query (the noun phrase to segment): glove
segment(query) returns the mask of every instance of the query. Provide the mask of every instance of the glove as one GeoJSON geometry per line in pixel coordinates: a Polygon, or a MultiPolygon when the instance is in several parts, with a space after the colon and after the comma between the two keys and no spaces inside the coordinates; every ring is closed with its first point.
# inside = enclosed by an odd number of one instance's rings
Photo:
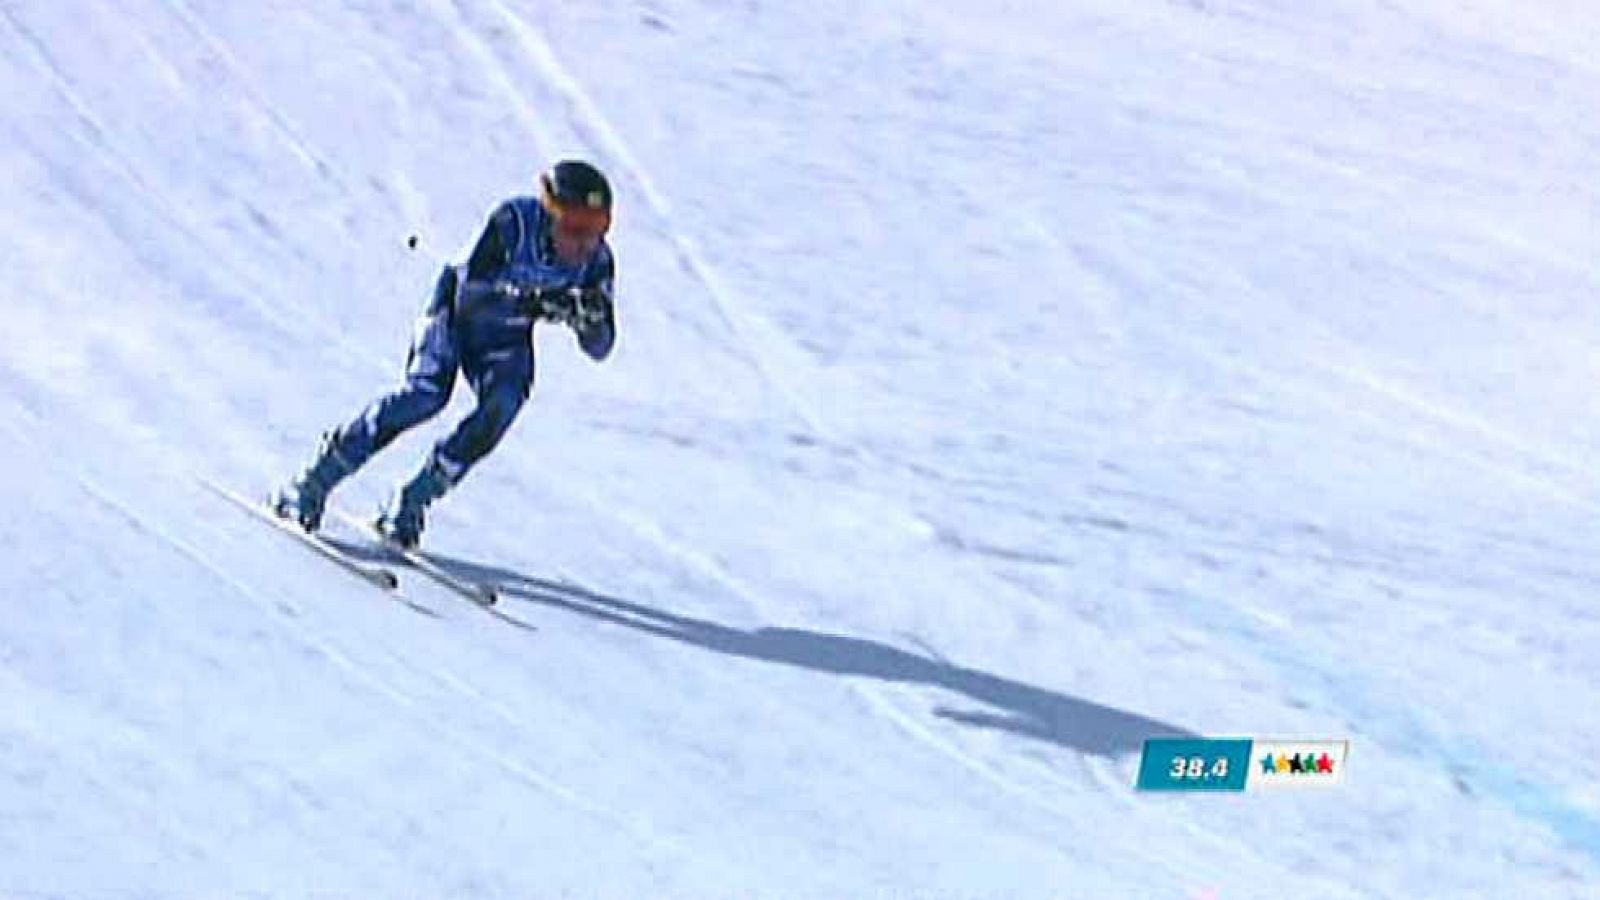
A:
{"type": "Polygon", "coordinates": [[[546,289],[540,291],[534,303],[538,315],[545,320],[565,324],[571,326],[575,323],[577,315],[577,300],[576,291],[571,289],[546,289]]]}
{"type": "Polygon", "coordinates": [[[581,330],[603,321],[611,314],[611,299],[606,292],[598,288],[548,288],[524,287],[506,279],[496,283],[493,289],[499,294],[514,299],[527,314],[544,320],[562,323],[581,330]]]}
{"type": "Polygon", "coordinates": [[[581,330],[603,323],[612,316],[612,299],[609,293],[601,287],[582,289],[576,293],[574,306],[575,320],[574,327],[581,330]]]}
{"type": "Polygon", "coordinates": [[[570,316],[575,301],[563,296],[568,292],[564,289],[544,288],[524,285],[509,279],[500,279],[491,285],[492,292],[515,303],[522,312],[530,317],[560,321],[570,316]]]}
{"type": "Polygon", "coordinates": [[[538,315],[547,320],[563,323],[577,330],[585,330],[605,320],[611,313],[611,299],[605,292],[597,288],[547,289],[538,293],[535,306],[538,315]]]}

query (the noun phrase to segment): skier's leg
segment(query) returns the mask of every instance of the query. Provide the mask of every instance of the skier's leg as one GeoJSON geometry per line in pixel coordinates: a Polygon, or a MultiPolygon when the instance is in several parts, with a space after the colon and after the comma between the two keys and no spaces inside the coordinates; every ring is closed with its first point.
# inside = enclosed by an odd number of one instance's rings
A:
{"type": "Polygon", "coordinates": [[[495,349],[479,355],[463,356],[463,369],[477,396],[477,406],[448,437],[437,443],[421,470],[399,491],[379,520],[379,529],[398,543],[413,547],[420,539],[426,507],[460,481],[467,471],[491,451],[508,430],[529,395],[533,379],[534,364],[531,346],[524,341],[520,345],[495,349]]]}
{"type": "Polygon", "coordinates": [[[530,394],[534,377],[534,362],[531,345],[525,343],[519,346],[494,351],[463,361],[464,372],[476,396],[476,406],[454,431],[437,445],[435,454],[453,484],[459,482],[469,469],[493,450],[509,429],[530,394]]]}
{"type": "Polygon", "coordinates": [[[458,366],[458,356],[452,331],[450,310],[455,284],[454,272],[447,268],[436,285],[434,296],[423,316],[418,320],[406,364],[403,386],[371,403],[348,423],[325,434],[314,459],[304,472],[279,493],[275,502],[280,515],[293,516],[309,531],[318,528],[328,492],[402,433],[441,411],[448,403],[458,366]]]}
{"type": "Polygon", "coordinates": [[[353,471],[407,430],[437,414],[448,404],[459,364],[459,355],[453,330],[451,309],[456,283],[454,269],[446,268],[440,277],[429,305],[417,322],[406,362],[404,383],[396,390],[374,401],[352,420],[333,433],[333,447],[353,471]]]}
{"type": "Polygon", "coordinates": [[[334,450],[347,461],[352,472],[405,431],[437,414],[446,407],[453,388],[457,364],[447,317],[420,320],[407,363],[404,382],[400,387],[370,404],[353,419],[330,435],[334,450]]]}

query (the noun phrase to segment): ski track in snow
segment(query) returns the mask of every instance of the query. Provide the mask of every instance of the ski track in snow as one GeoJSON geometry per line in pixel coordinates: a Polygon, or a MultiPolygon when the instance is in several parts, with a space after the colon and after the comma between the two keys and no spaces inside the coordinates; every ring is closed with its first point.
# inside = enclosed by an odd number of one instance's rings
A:
{"type": "MultiPolygon", "coordinates": [[[[89,144],[110,169],[138,193],[141,211],[150,212],[180,235],[185,244],[204,258],[207,271],[220,267],[227,280],[217,279],[208,271],[198,277],[211,279],[208,284],[183,286],[201,295],[191,302],[206,303],[226,284],[226,298],[246,302],[266,320],[292,332],[307,320],[304,307],[288,312],[268,301],[271,287],[237,265],[234,255],[204,233],[202,224],[193,211],[179,208],[140,171],[140,167],[116,144],[115,133],[73,87],[71,79],[53,60],[46,46],[7,9],[0,6],[0,18],[26,46],[33,63],[82,124],[89,144]]],[[[291,127],[274,118],[275,127],[285,138],[285,143],[326,176],[332,172],[303,146],[291,127]]],[[[101,209],[102,220],[115,232],[126,237],[129,246],[140,246],[138,236],[146,223],[132,223],[101,209]]],[[[323,314],[312,313],[339,348],[358,358],[367,355],[323,314]]],[[[233,69],[237,67],[220,41],[208,32],[200,32],[205,43],[233,69]]],[[[191,28],[203,28],[182,5],[181,0],[165,0],[191,28]]],[[[156,271],[154,263],[146,262],[157,279],[165,273],[156,271]]],[[[259,95],[252,94],[254,103],[262,105],[259,95]]]]}
{"type": "MultiPolygon", "coordinates": [[[[675,218],[667,197],[568,69],[562,65],[543,36],[500,0],[488,0],[494,12],[508,28],[549,85],[569,103],[569,120],[577,132],[622,164],[620,168],[637,187],[646,204],[675,249],[681,263],[701,283],[707,297],[729,334],[738,341],[738,352],[786,401],[811,433],[828,434],[813,401],[807,400],[794,383],[815,370],[807,353],[739,301],[691,237],[671,224],[675,218]],[[785,377],[784,371],[800,372],[800,379],[785,377]]],[[[515,87],[493,55],[485,53],[477,57],[494,66],[499,81],[515,93],[515,87]]],[[[436,7],[448,0],[433,0],[436,7]]]]}
{"type": "MultiPolygon", "coordinates": [[[[428,708],[419,704],[413,696],[393,687],[393,678],[386,678],[358,660],[328,635],[314,633],[307,624],[306,609],[292,601],[268,599],[212,562],[203,551],[152,520],[135,513],[100,486],[82,475],[73,475],[73,481],[91,500],[139,532],[145,533],[187,559],[233,593],[277,614],[274,620],[289,627],[297,638],[369,691],[388,700],[445,745],[457,747],[580,812],[613,827],[648,846],[671,847],[637,819],[597,804],[519,759],[496,750],[483,741],[467,739],[460,732],[442,727],[428,708]]],[[[384,654],[393,665],[392,670],[425,675],[461,698],[492,710],[501,720],[524,732],[533,731],[492,698],[436,666],[420,667],[400,653],[385,649],[384,654]]],[[[175,831],[192,845],[194,838],[175,831]]],[[[442,587],[433,591],[443,595],[442,587]]]]}
{"type": "MultiPolygon", "coordinates": [[[[492,750],[482,742],[468,741],[452,736],[451,742],[462,743],[475,754],[515,774],[521,779],[589,815],[616,827],[648,846],[658,846],[681,852],[646,823],[592,801],[515,758],[492,750]]],[[[435,663],[419,666],[404,654],[380,645],[373,645],[386,656],[396,671],[407,671],[424,676],[470,703],[470,708],[488,709],[500,721],[517,733],[534,734],[539,728],[524,721],[499,700],[435,663]]],[[[424,593],[434,597],[436,605],[444,605],[447,609],[465,611],[470,601],[452,595],[447,589],[415,575],[401,587],[422,585],[424,593]]],[[[193,559],[200,559],[196,553],[187,551],[184,545],[157,531],[156,535],[193,559]]],[[[124,517],[132,519],[132,513],[95,492],[97,498],[124,517]]],[[[419,708],[414,698],[385,690],[407,708],[419,708]]],[[[298,619],[302,614],[298,607],[283,601],[278,610],[298,619]]],[[[255,601],[260,598],[239,583],[228,578],[228,583],[236,585],[255,601]]],[[[486,610],[501,618],[517,622],[502,610],[486,610]]],[[[311,639],[310,644],[322,652],[326,645],[318,639],[311,639]]],[[[451,620],[453,627],[473,627],[464,621],[451,620]]],[[[226,579],[226,574],[206,563],[209,570],[226,579]]],[[[373,676],[368,683],[381,684],[383,679],[373,676]]],[[[344,656],[336,654],[329,659],[349,661],[344,656]]],[[[355,672],[360,667],[350,661],[349,668],[355,672]]],[[[435,733],[444,734],[443,729],[433,726],[435,733]]],[[[405,574],[404,566],[397,565],[398,572],[405,574]]],[[[84,484],[91,491],[99,490],[84,484]]]]}
{"type": "Polygon", "coordinates": [[[348,194],[348,190],[337,175],[334,167],[312,148],[308,140],[287,120],[276,106],[266,99],[264,94],[253,82],[222,39],[206,26],[202,18],[183,0],[162,0],[199,43],[219,59],[227,71],[229,78],[236,82],[251,105],[260,111],[293,154],[297,158],[320,177],[333,182],[348,194]]]}

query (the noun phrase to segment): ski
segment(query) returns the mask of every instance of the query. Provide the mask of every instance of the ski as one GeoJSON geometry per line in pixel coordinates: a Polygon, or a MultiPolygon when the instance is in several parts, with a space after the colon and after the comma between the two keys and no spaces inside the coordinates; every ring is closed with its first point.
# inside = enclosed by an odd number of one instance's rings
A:
{"type": "Polygon", "coordinates": [[[495,605],[499,599],[499,594],[495,587],[459,576],[440,565],[420,550],[406,548],[389,540],[377,530],[375,522],[364,521],[342,510],[333,510],[335,515],[353,528],[365,530],[385,551],[443,587],[486,609],[495,605]]]}
{"type": "Polygon", "coordinates": [[[401,547],[380,537],[383,547],[390,552],[397,555],[418,571],[441,585],[486,609],[495,605],[499,599],[498,591],[492,586],[460,577],[444,568],[421,551],[401,547]]]}
{"type": "Polygon", "coordinates": [[[355,558],[318,533],[305,531],[295,522],[279,517],[266,502],[253,500],[222,486],[203,480],[204,485],[223,498],[274,527],[281,533],[293,538],[302,545],[356,576],[386,591],[397,591],[399,580],[395,573],[387,567],[355,558]]]}

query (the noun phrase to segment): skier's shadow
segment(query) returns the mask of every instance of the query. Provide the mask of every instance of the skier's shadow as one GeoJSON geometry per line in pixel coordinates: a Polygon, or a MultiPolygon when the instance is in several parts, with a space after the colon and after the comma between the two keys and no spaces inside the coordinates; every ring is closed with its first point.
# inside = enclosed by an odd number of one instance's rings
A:
{"type": "Polygon", "coordinates": [[[1153,737],[1199,737],[1194,733],[1173,725],[1075,697],[913,653],[873,640],[788,628],[768,627],[742,630],[605,595],[569,583],[529,577],[513,571],[431,554],[435,561],[463,577],[499,585],[504,594],[570,611],[593,619],[722,654],[828,673],[942,687],[986,705],[986,709],[936,709],[938,717],[972,726],[1006,731],[1091,754],[1112,757],[1140,749],[1145,739],[1153,737]]]}

